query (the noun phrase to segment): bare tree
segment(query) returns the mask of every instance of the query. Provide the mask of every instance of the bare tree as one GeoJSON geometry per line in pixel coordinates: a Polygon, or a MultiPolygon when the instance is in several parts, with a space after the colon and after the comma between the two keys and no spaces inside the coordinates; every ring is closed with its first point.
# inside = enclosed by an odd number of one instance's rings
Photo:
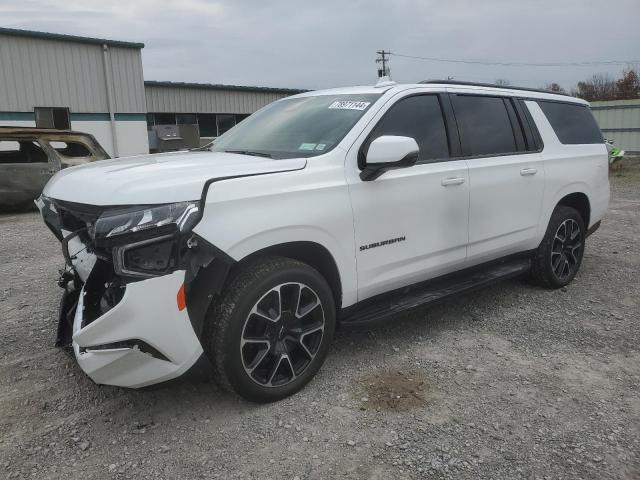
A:
{"type": "Polygon", "coordinates": [[[572,95],[582,98],[588,101],[607,100],[612,100],[616,98],[616,81],[612,79],[609,75],[600,73],[601,74],[594,74],[589,80],[578,82],[576,89],[572,90],[572,95]]]}
{"type": "Polygon", "coordinates": [[[493,83],[497,86],[510,86],[511,84],[511,82],[509,80],[505,79],[496,79],[493,83]]]}
{"type": "Polygon", "coordinates": [[[622,73],[622,77],[616,81],[616,99],[633,99],[640,98],[640,79],[636,70],[631,67],[627,67],[622,73]]]}
{"type": "Polygon", "coordinates": [[[559,84],[555,82],[552,82],[545,85],[544,90],[546,90],[552,92],[561,94],[565,94],[567,93],[564,88],[562,88],[559,84]]]}

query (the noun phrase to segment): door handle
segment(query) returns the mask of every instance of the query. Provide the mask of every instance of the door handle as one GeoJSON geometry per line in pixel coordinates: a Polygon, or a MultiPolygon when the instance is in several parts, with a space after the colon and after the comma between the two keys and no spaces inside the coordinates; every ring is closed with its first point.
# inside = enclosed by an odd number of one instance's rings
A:
{"type": "Polygon", "coordinates": [[[520,174],[523,176],[534,175],[537,173],[537,169],[535,168],[525,168],[520,170],[520,174]]]}
{"type": "Polygon", "coordinates": [[[462,177],[451,177],[447,178],[443,178],[441,181],[441,185],[444,186],[449,186],[460,185],[464,183],[465,179],[462,177]]]}

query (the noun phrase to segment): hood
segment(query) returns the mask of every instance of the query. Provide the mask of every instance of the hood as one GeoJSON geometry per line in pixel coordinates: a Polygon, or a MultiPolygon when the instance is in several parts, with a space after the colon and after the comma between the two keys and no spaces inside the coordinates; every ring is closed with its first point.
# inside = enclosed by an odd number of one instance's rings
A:
{"type": "Polygon", "coordinates": [[[292,159],[276,160],[260,157],[219,152],[202,152],[198,151],[157,154],[99,161],[61,170],[46,185],[43,192],[45,196],[60,200],[101,206],[168,203],[200,199],[206,180],[222,177],[297,170],[305,167],[306,159],[292,159]]]}

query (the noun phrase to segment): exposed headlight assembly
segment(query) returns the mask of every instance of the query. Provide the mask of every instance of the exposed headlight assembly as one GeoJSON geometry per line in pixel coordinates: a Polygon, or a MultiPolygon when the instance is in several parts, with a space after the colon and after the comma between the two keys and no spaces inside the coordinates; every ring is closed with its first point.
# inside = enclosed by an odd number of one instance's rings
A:
{"type": "Polygon", "coordinates": [[[193,201],[159,205],[136,206],[119,209],[111,209],[102,213],[88,231],[89,234],[101,248],[111,249],[116,274],[129,277],[145,278],[167,274],[179,267],[181,257],[187,247],[187,235],[199,220],[199,202],[193,201]]]}
{"type": "Polygon", "coordinates": [[[139,206],[105,212],[97,220],[89,232],[94,239],[115,239],[120,236],[151,231],[153,236],[159,236],[178,232],[189,231],[198,220],[199,202],[182,202],[162,205],[139,206]]]}

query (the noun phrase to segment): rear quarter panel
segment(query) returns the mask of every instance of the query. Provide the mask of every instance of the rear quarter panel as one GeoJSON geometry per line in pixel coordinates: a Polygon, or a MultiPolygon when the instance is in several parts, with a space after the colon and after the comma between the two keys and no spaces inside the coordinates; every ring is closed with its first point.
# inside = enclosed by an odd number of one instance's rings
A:
{"type": "Polygon", "coordinates": [[[591,211],[588,227],[601,220],[607,209],[609,200],[608,157],[606,146],[602,144],[592,144],[566,145],[561,143],[543,112],[535,101],[526,101],[527,106],[538,128],[544,143],[542,154],[545,172],[545,187],[541,217],[538,232],[538,241],[542,240],[552,213],[559,201],[567,195],[578,192],[586,195],[589,200],[591,211]]]}

